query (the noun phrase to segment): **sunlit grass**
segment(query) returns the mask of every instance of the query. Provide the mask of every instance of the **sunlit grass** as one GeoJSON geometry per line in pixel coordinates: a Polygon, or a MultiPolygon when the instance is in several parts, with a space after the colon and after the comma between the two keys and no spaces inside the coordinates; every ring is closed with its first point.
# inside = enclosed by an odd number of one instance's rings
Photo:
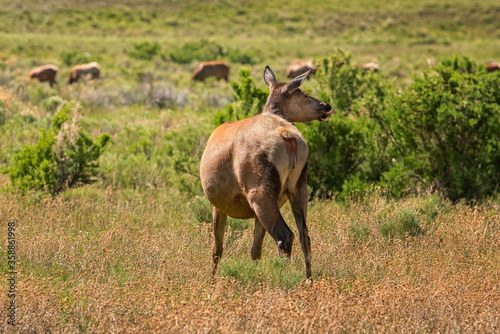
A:
{"type": "MultiPolygon", "coordinates": [[[[339,203],[332,201],[318,201],[311,204],[308,222],[312,244],[313,287],[305,285],[302,251],[296,237],[291,260],[280,258],[274,240],[266,235],[262,259],[256,263],[251,259],[252,224],[242,229],[227,228],[224,254],[215,281],[211,279],[212,230],[208,215],[203,218],[195,216],[185,197],[174,189],[167,191],[115,191],[94,185],[67,191],[56,198],[33,202],[29,197],[0,193],[1,221],[16,221],[17,229],[19,272],[18,278],[19,330],[30,328],[37,330],[86,328],[91,331],[101,331],[107,326],[142,330],[191,327],[197,331],[207,328],[227,332],[237,326],[245,331],[259,331],[261,324],[277,323],[282,330],[298,331],[297,324],[308,320],[315,331],[363,328],[368,331],[379,326],[409,330],[415,325],[435,331],[446,331],[458,322],[465,330],[491,332],[499,309],[493,295],[498,287],[500,273],[499,206],[494,202],[481,204],[473,208],[463,205],[453,205],[433,195],[391,200],[376,189],[366,197],[339,203]],[[424,234],[405,233],[404,239],[397,237],[388,239],[380,229],[380,217],[396,222],[417,219],[425,228],[424,234]],[[241,312],[245,317],[226,317],[241,312]],[[39,320],[40,311],[44,316],[44,321],[39,320]]],[[[289,207],[285,206],[283,214],[291,229],[297,234],[289,207]]],[[[5,244],[5,234],[1,234],[0,243],[5,244]]],[[[2,277],[8,273],[2,266],[2,277]]]]}

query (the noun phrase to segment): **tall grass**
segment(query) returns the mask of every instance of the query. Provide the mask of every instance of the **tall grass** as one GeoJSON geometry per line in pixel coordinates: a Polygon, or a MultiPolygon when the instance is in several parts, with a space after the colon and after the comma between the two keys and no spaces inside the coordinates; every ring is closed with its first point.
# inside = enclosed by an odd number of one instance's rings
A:
{"type": "MultiPolygon", "coordinates": [[[[473,207],[450,204],[435,194],[392,201],[376,189],[365,200],[319,201],[312,204],[309,213],[309,224],[313,250],[313,286],[305,286],[302,254],[297,240],[291,262],[278,257],[276,246],[269,236],[265,238],[262,261],[254,263],[249,256],[252,234],[251,229],[234,230],[229,224],[220,271],[212,283],[210,276],[212,236],[211,224],[194,216],[185,204],[188,200],[174,188],[167,191],[115,191],[94,185],[67,191],[55,199],[36,200],[31,197],[0,193],[0,221],[15,221],[17,225],[18,259],[17,331],[51,331],[102,332],[113,328],[118,331],[206,331],[229,332],[307,331],[456,332],[494,332],[498,325],[500,268],[500,208],[497,203],[486,203],[473,207]],[[425,226],[425,233],[387,240],[381,227],[380,219],[399,221],[405,211],[425,226]],[[365,226],[362,236],[353,232],[353,225],[365,226]]],[[[283,216],[296,234],[291,212],[287,206],[283,216]]],[[[3,312],[0,317],[4,332],[9,329],[3,312]]],[[[7,233],[1,233],[0,244],[5,245],[7,233]]],[[[2,279],[6,279],[7,269],[2,267],[2,279]]],[[[1,294],[1,302],[6,303],[6,294],[1,294]]]]}

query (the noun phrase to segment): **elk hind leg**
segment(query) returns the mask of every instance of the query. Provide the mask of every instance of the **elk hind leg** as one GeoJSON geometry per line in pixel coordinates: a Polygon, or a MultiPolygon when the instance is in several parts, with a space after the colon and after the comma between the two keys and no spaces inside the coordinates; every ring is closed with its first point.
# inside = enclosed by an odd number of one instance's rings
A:
{"type": "Polygon", "coordinates": [[[254,211],[262,225],[275,241],[278,246],[279,254],[290,258],[294,238],[294,234],[286,224],[280,213],[277,198],[275,202],[265,198],[259,201],[249,201],[250,205],[254,211]]]}
{"type": "Polygon", "coordinates": [[[296,223],[298,229],[300,241],[305,261],[306,279],[311,280],[311,251],[310,238],[308,234],[308,229],[306,225],[308,197],[307,188],[307,164],[303,169],[299,178],[295,191],[288,191],[287,195],[289,199],[296,223]]]}
{"type": "Polygon", "coordinates": [[[224,233],[227,219],[227,215],[220,211],[214,206],[213,213],[213,228],[215,240],[213,250],[213,266],[212,275],[216,275],[218,264],[223,253],[223,249],[224,233]]]}

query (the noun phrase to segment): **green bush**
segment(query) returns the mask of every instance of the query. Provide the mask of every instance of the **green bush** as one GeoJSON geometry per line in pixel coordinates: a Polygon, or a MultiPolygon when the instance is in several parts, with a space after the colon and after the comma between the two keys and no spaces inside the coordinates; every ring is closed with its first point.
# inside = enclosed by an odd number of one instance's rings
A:
{"type": "Polygon", "coordinates": [[[180,47],[175,49],[168,54],[168,58],[177,63],[181,64],[185,64],[190,63],[194,61],[208,61],[217,59],[223,56],[223,50],[222,46],[214,42],[210,42],[205,40],[203,40],[196,42],[190,42],[186,43],[180,47]]]}
{"type": "Polygon", "coordinates": [[[320,89],[320,99],[332,105],[333,109],[348,115],[351,111],[351,106],[367,92],[372,90],[380,84],[381,78],[377,72],[369,71],[365,71],[361,68],[351,64],[351,54],[338,49],[337,53],[316,60],[317,67],[316,76],[320,89]]]}
{"type": "Polygon", "coordinates": [[[220,44],[205,40],[199,40],[201,41],[188,42],[177,48],[169,52],[165,57],[176,63],[181,64],[187,64],[196,61],[210,61],[224,58],[233,63],[247,64],[251,65],[256,64],[258,60],[254,52],[248,51],[243,51],[237,48],[225,50],[220,44]]]}
{"type": "Polygon", "coordinates": [[[62,52],[61,53],[61,60],[66,66],[70,66],[78,64],[87,63],[90,61],[90,54],[85,52],[69,51],[64,51],[62,52]]]}
{"type": "Polygon", "coordinates": [[[393,167],[385,174],[385,182],[396,187],[411,184],[411,189],[426,189],[431,188],[439,191],[452,200],[464,199],[478,199],[493,194],[500,188],[500,75],[496,73],[489,73],[466,57],[455,56],[444,60],[436,66],[425,71],[422,76],[414,76],[413,81],[400,95],[394,96],[382,114],[386,132],[390,136],[396,148],[397,160],[393,167]]]}
{"type": "Polygon", "coordinates": [[[224,53],[225,58],[227,58],[229,62],[234,63],[253,65],[257,63],[259,61],[258,60],[253,52],[247,51],[243,51],[239,49],[230,49],[225,52],[224,53]]]}
{"type": "Polygon", "coordinates": [[[233,94],[234,102],[227,104],[223,110],[219,109],[215,118],[215,125],[219,125],[228,121],[232,122],[253,116],[261,113],[270,92],[256,87],[251,76],[251,70],[248,68],[242,68],[239,74],[240,82],[232,81],[231,86],[234,92],[233,94]]]}
{"type": "Polygon", "coordinates": [[[59,112],[54,115],[51,128],[41,132],[38,142],[33,145],[25,145],[14,157],[14,163],[6,169],[12,184],[23,191],[31,190],[31,189],[49,192],[54,195],[66,189],[95,182],[95,177],[99,172],[99,166],[96,161],[111,138],[108,134],[103,134],[95,140],[76,126],[77,109],[68,104],[61,108],[59,112]]]}
{"type": "Polygon", "coordinates": [[[53,112],[57,110],[60,106],[64,104],[65,102],[60,96],[56,95],[55,96],[51,96],[42,100],[41,103],[45,110],[49,112],[53,112]]]}
{"type": "Polygon", "coordinates": [[[133,45],[133,49],[127,52],[127,53],[131,58],[141,60],[146,60],[148,61],[152,59],[159,53],[161,48],[158,42],[150,43],[152,42],[145,41],[144,42],[134,43],[133,45]]]}
{"type": "Polygon", "coordinates": [[[316,77],[320,86],[319,95],[323,101],[329,102],[334,109],[334,115],[326,122],[312,122],[308,124],[297,124],[298,129],[303,133],[309,148],[308,183],[312,197],[327,197],[336,192],[338,198],[344,198],[349,196],[353,193],[363,191],[373,183],[378,182],[386,171],[390,169],[392,156],[390,140],[383,130],[383,124],[379,114],[383,107],[386,99],[392,96],[394,89],[391,83],[387,82],[376,73],[366,72],[350,64],[350,54],[340,52],[318,60],[318,67],[316,77]]]}

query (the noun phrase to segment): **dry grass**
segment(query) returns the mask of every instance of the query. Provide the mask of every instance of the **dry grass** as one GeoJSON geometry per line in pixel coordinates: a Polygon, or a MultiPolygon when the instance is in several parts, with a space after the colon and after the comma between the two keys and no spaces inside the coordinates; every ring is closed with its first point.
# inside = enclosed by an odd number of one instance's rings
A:
{"type": "MultiPolygon", "coordinates": [[[[6,325],[5,312],[0,314],[2,332],[216,332],[224,333],[241,332],[471,332],[492,333],[500,331],[500,207],[498,203],[487,203],[474,207],[459,204],[454,206],[433,195],[395,201],[387,199],[382,192],[375,190],[364,200],[354,199],[343,204],[325,200],[310,204],[309,223],[313,249],[313,274],[316,280],[311,287],[302,282],[287,288],[271,283],[272,277],[245,284],[235,278],[218,275],[213,285],[210,278],[212,236],[209,223],[198,223],[188,212],[186,201],[179,193],[116,191],[88,187],[69,191],[57,198],[38,201],[32,198],[0,193],[1,248],[5,258],[6,222],[16,220],[19,263],[17,309],[18,324],[15,329],[6,325]],[[398,216],[402,211],[412,212],[424,232],[415,237],[387,238],[381,234],[379,225],[398,216]],[[353,226],[365,226],[360,234],[353,226]]],[[[240,231],[228,230],[223,268],[237,259],[250,263],[251,229],[240,231]]],[[[282,270],[302,271],[302,256],[296,243],[293,260],[282,270]]],[[[265,243],[263,263],[276,257],[276,249],[268,235],[265,243]]],[[[284,218],[291,223],[292,216],[287,208],[284,218]]],[[[5,305],[8,297],[1,293],[1,303],[5,305]]],[[[1,280],[7,280],[5,268],[1,280]]]]}

